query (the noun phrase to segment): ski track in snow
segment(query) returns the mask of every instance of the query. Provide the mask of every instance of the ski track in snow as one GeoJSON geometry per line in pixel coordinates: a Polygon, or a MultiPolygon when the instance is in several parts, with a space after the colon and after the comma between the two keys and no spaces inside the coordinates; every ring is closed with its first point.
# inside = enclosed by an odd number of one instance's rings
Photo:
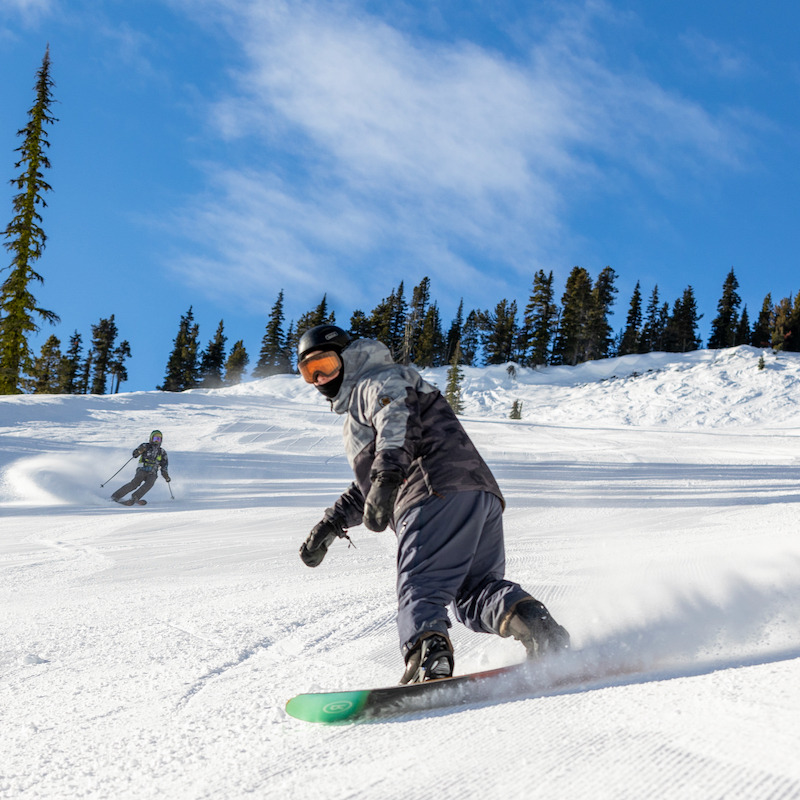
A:
{"type": "MultiPolygon", "coordinates": [[[[499,681],[493,701],[325,728],[287,718],[282,706],[295,693],[393,684],[403,671],[394,622],[395,538],[358,528],[351,531],[356,548],[339,541],[316,571],[304,568],[296,553],[303,538],[352,477],[341,447],[341,419],[298,377],[280,376],[223,390],[79,397],[0,397],[0,798],[408,798],[735,798],[765,800],[800,798],[800,550],[799,356],[766,352],[767,369],[757,371],[758,349],[744,347],[679,355],[653,354],[543,370],[465,369],[465,426],[494,470],[509,504],[505,516],[508,573],[546,603],[572,634],[575,651],[553,670],[594,669],[598,678],[582,686],[521,694],[499,681]],[[107,497],[133,474],[133,462],[100,488],[155,426],[165,431],[176,500],[159,480],[144,509],[115,507],[107,497]],[[522,401],[523,420],[507,420],[514,399],[522,401]]],[[[520,644],[452,627],[458,674],[521,661],[520,644]]],[[[425,371],[426,378],[444,387],[446,369],[425,371]]]]}

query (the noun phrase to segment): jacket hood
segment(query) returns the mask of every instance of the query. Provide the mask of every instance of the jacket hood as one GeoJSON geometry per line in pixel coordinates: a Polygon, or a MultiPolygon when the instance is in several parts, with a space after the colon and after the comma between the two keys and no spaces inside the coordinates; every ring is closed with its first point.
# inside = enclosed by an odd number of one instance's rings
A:
{"type": "Polygon", "coordinates": [[[350,396],[354,388],[363,376],[374,369],[390,366],[395,363],[388,348],[381,341],[369,339],[359,339],[350,344],[341,354],[344,367],[344,378],[338,393],[332,400],[332,409],[339,414],[345,414],[348,409],[350,396]]]}

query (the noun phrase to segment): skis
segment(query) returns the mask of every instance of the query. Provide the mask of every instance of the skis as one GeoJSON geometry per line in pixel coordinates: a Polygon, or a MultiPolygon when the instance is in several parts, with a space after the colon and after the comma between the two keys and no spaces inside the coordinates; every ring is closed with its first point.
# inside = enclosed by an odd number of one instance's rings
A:
{"type": "Polygon", "coordinates": [[[400,685],[377,689],[301,694],[290,699],[286,705],[286,712],[291,716],[307,722],[331,723],[346,720],[365,719],[501,699],[509,699],[534,693],[581,686],[599,679],[637,671],[637,668],[606,665],[605,669],[590,669],[571,654],[553,660],[542,662],[529,662],[501,668],[417,684],[400,685]]]}
{"type": "Polygon", "coordinates": [[[129,507],[135,504],[142,506],[146,505],[148,503],[144,499],[136,500],[130,498],[127,500],[120,500],[116,501],[118,504],[127,506],[129,507]]]}

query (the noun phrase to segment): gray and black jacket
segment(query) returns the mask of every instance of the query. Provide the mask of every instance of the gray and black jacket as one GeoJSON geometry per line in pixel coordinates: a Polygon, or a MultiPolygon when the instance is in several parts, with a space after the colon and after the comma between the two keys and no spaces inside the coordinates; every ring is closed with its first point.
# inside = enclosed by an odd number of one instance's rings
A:
{"type": "Polygon", "coordinates": [[[147,472],[157,472],[160,468],[162,476],[168,476],[168,459],[167,452],[160,445],[153,442],[146,442],[139,445],[133,452],[134,457],[139,456],[139,463],[137,469],[147,472]]]}
{"type": "Polygon", "coordinates": [[[450,406],[437,388],[424,380],[414,368],[394,363],[387,347],[379,341],[362,339],[354,342],[343,351],[344,376],[341,388],[332,402],[333,411],[346,415],[343,433],[347,457],[355,475],[355,481],[326,513],[327,517],[339,517],[346,528],[361,524],[365,498],[369,491],[372,479],[379,471],[399,472],[406,478],[395,503],[394,520],[432,495],[443,496],[461,491],[480,490],[493,493],[503,502],[502,494],[490,470],[469,438],[450,406]]]}

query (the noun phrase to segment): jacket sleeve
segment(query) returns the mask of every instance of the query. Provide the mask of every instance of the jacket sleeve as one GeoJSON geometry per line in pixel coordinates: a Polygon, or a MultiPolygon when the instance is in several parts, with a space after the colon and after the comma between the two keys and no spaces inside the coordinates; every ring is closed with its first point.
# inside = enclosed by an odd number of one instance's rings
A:
{"type": "Polygon", "coordinates": [[[166,451],[162,450],[161,455],[160,467],[162,475],[168,474],[168,468],[169,470],[168,461],[168,456],[166,451]]]}
{"type": "Polygon", "coordinates": [[[327,509],[324,516],[327,519],[332,519],[338,517],[342,522],[344,528],[354,527],[361,524],[362,520],[364,505],[364,498],[360,490],[354,481],[334,504],[332,508],[327,509]]]}
{"type": "Polygon", "coordinates": [[[141,455],[144,451],[146,448],[146,443],[141,443],[133,452],[133,457],[137,457],[141,455]]]}
{"type": "Polygon", "coordinates": [[[374,402],[374,412],[372,418],[372,425],[375,431],[375,457],[371,471],[372,475],[385,471],[400,472],[405,478],[409,471],[412,461],[419,456],[422,434],[422,427],[418,394],[408,382],[397,377],[389,381],[378,389],[374,402]]]}

